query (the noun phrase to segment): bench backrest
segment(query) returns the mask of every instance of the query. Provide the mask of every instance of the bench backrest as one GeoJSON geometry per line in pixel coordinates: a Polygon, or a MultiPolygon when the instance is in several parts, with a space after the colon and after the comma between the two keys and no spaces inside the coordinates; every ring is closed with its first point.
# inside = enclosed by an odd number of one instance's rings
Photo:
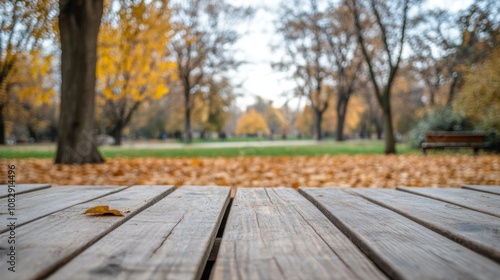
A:
{"type": "Polygon", "coordinates": [[[458,143],[462,142],[469,143],[483,143],[485,139],[485,134],[478,132],[427,132],[426,135],[426,142],[444,142],[451,143],[453,142],[458,143]]]}

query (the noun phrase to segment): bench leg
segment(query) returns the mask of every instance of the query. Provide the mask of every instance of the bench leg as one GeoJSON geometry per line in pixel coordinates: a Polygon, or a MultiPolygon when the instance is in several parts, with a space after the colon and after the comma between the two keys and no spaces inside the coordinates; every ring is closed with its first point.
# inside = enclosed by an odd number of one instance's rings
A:
{"type": "Polygon", "coordinates": [[[479,148],[473,148],[474,152],[475,157],[476,156],[479,155],[479,148]]]}
{"type": "Polygon", "coordinates": [[[422,151],[423,155],[426,155],[426,148],[422,148],[422,151]]]}

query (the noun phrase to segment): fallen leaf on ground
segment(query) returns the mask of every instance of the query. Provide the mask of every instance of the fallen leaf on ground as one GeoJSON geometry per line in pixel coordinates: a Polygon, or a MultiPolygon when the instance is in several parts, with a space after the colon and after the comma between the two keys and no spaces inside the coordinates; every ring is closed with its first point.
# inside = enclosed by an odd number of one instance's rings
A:
{"type": "MultiPolygon", "coordinates": [[[[15,165],[20,170],[16,175],[16,183],[49,183],[54,186],[67,185],[120,185],[124,186],[137,185],[226,185],[234,187],[275,187],[282,186],[296,188],[300,186],[319,187],[363,187],[394,188],[398,186],[457,187],[464,185],[500,185],[500,155],[447,155],[431,154],[427,156],[419,155],[360,155],[273,157],[198,158],[115,158],[109,159],[103,164],[67,165],[54,165],[52,159],[0,159],[0,174],[7,174],[7,165],[15,165]]],[[[7,184],[7,177],[0,177],[0,184],[7,184]]]]}
{"type": "Polygon", "coordinates": [[[119,210],[113,209],[109,209],[109,206],[96,206],[88,209],[83,213],[85,214],[104,215],[108,215],[123,216],[123,215],[119,210]]]}

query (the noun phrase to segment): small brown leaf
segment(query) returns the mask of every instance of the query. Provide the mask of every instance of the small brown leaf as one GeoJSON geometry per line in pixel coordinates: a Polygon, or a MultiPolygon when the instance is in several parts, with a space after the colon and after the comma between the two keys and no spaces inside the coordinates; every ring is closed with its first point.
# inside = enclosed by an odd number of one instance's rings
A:
{"type": "Polygon", "coordinates": [[[119,210],[113,209],[109,209],[109,206],[96,206],[88,209],[83,213],[85,214],[104,215],[108,215],[123,216],[123,215],[119,210]]]}

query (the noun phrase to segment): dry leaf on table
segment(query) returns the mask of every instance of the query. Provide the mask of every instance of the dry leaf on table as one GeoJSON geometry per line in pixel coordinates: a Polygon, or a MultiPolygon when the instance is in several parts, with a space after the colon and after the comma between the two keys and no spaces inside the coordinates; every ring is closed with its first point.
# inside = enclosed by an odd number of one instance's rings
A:
{"type": "Polygon", "coordinates": [[[85,214],[104,215],[108,215],[123,216],[123,215],[119,210],[113,209],[109,209],[109,206],[96,206],[88,209],[83,213],[85,214]]]}

